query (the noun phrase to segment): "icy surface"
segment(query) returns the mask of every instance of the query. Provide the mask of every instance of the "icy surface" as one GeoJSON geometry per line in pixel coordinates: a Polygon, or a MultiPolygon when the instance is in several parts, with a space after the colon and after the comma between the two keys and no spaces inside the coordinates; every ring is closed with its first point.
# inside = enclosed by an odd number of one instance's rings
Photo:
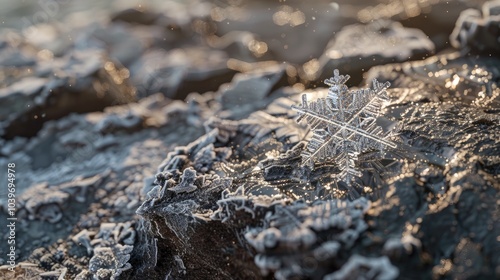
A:
{"type": "MultiPolygon", "coordinates": [[[[1,10],[3,28],[0,32],[0,166],[16,162],[17,265],[13,272],[8,271],[5,242],[0,248],[0,278],[91,279],[207,279],[207,275],[215,279],[411,279],[492,279],[500,277],[499,216],[500,129],[499,110],[498,5],[495,1],[481,7],[483,1],[434,1],[397,0],[316,2],[294,1],[148,1],[149,6],[129,6],[129,1],[88,1],[56,1],[61,9],[48,21],[26,26],[20,13],[37,14],[44,2],[6,1],[1,10]],[[340,73],[328,81],[332,88],[324,88],[323,78],[329,78],[336,67],[352,77],[347,83],[354,88],[346,92],[340,73]],[[291,109],[292,105],[326,116],[327,120],[309,117],[291,109]],[[319,143],[327,143],[328,151],[313,147],[319,143]],[[465,13],[456,24],[455,20],[466,8],[475,8],[465,13]],[[363,90],[365,86],[376,79],[374,88],[363,90]]],[[[0,190],[0,227],[6,227],[5,188],[0,190]]],[[[7,182],[5,172],[0,174],[0,182],[7,182]]]]}

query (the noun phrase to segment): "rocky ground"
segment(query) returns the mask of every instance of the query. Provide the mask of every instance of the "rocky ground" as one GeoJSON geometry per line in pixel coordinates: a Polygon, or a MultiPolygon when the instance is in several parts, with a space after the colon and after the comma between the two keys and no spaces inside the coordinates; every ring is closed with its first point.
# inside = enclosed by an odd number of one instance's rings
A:
{"type": "MultiPolygon", "coordinates": [[[[500,2],[477,1],[424,1],[408,0],[284,2],[191,0],[187,1],[152,1],[147,5],[126,1],[94,2],[85,7],[71,1],[7,4],[0,38],[0,166],[16,163],[16,267],[9,270],[9,232],[1,230],[0,279],[490,279],[500,277],[500,42],[500,2]],[[297,114],[291,107],[300,103],[302,94],[314,99],[328,95],[323,80],[331,77],[334,69],[351,76],[348,87],[366,87],[374,79],[391,84],[387,91],[390,102],[384,105],[381,118],[395,125],[394,148],[388,148],[374,160],[371,151],[360,154],[356,163],[362,175],[353,182],[336,181],[340,163],[326,159],[304,167],[300,158],[312,136],[306,124],[296,122],[297,114]]],[[[7,187],[0,189],[0,228],[8,228],[7,187]]],[[[8,182],[7,171],[0,173],[0,182],[8,182]]]]}

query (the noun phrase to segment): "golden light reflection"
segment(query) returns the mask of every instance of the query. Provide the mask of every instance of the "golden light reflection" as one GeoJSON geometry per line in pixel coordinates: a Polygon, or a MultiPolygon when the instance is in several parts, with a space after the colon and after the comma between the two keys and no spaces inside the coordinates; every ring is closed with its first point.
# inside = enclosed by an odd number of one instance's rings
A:
{"type": "Polygon", "coordinates": [[[300,92],[304,91],[305,89],[305,85],[301,83],[295,83],[292,87],[296,90],[300,92]]]}
{"type": "Polygon", "coordinates": [[[273,22],[277,25],[282,26],[288,24],[293,27],[298,26],[305,23],[305,14],[299,10],[293,11],[295,10],[291,7],[286,5],[280,6],[280,10],[273,14],[273,22]]]}
{"type": "Polygon", "coordinates": [[[456,89],[456,88],[458,85],[460,81],[461,80],[459,76],[455,74],[454,76],[453,74],[453,79],[446,82],[445,87],[448,88],[452,89],[456,89]]]}
{"type": "Polygon", "coordinates": [[[303,69],[306,74],[306,75],[311,76],[315,75],[315,73],[319,70],[320,66],[320,64],[318,60],[317,59],[313,59],[307,62],[303,65],[303,69]]]}
{"type": "Polygon", "coordinates": [[[114,63],[109,61],[104,64],[104,68],[112,78],[115,83],[118,84],[122,84],[126,78],[127,79],[130,75],[130,71],[125,68],[117,69],[114,63]]]}
{"type": "Polygon", "coordinates": [[[332,49],[327,52],[327,56],[332,59],[339,59],[343,57],[342,53],[337,50],[332,49]]]}
{"type": "Polygon", "coordinates": [[[217,21],[215,22],[220,22],[226,19],[226,16],[225,9],[224,9],[220,7],[214,7],[211,11],[211,16],[212,20],[217,21]]]}
{"type": "Polygon", "coordinates": [[[248,44],[248,48],[256,57],[260,57],[264,55],[268,50],[268,47],[266,43],[261,41],[255,40],[251,40],[248,44]]]}
{"type": "Polygon", "coordinates": [[[229,6],[225,8],[219,7],[215,7],[211,9],[210,14],[212,20],[216,22],[221,22],[225,20],[237,21],[241,21],[245,20],[248,16],[245,12],[241,7],[233,6],[229,6]]]}

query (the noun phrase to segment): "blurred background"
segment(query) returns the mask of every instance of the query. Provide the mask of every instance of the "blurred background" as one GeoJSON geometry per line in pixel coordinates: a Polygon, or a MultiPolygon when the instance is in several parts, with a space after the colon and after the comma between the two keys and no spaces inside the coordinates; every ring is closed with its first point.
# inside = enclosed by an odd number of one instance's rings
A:
{"type": "Polygon", "coordinates": [[[317,86],[337,68],[351,76],[350,85],[358,85],[362,80],[362,74],[374,65],[418,59],[443,51],[450,47],[448,38],[460,12],[469,7],[479,7],[483,1],[396,0],[359,1],[246,1],[242,0],[220,1],[189,0],[185,1],[141,1],[127,0],[105,1],[42,0],[38,1],[2,1],[0,71],[3,103],[0,109],[1,137],[9,140],[16,136],[32,137],[46,120],[57,119],[72,112],[89,112],[99,110],[111,105],[132,102],[158,92],[171,99],[184,99],[191,92],[217,91],[221,85],[230,82],[235,74],[278,66],[286,70],[280,85],[289,85],[298,90],[317,86]],[[43,93],[32,93],[39,96],[7,102],[7,96],[19,88],[23,90],[60,92],[75,91],[71,98],[55,98],[49,102],[43,93]],[[5,109],[7,104],[13,110],[27,110],[23,115],[5,109]],[[78,82],[69,88],[70,84],[62,81],[63,77],[78,82]],[[98,70],[102,70],[99,78],[89,78],[98,70]],[[91,79],[91,89],[83,82],[84,78],[91,79]],[[33,104],[19,104],[20,100],[33,104]]]}

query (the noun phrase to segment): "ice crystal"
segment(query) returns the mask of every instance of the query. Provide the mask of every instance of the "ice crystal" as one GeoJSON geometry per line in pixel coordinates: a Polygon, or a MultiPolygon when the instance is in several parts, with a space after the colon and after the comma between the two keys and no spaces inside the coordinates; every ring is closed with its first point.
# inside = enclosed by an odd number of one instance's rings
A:
{"type": "Polygon", "coordinates": [[[396,144],[388,139],[393,135],[388,131],[384,131],[382,127],[376,123],[381,114],[382,107],[389,99],[386,90],[391,83],[380,83],[374,79],[372,89],[348,90],[345,82],[349,79],[349,75],[340,75],[336,69],[332,78],[325,80],[325,84],[330,86],[327,97],[319,98],[315,101],[309,101],[306,95],[302,95],[302,102],[300,106],[293,105],[292,109],[298,112],[297,122],[305,121],[314,133],[302,153],[302,164],[314,166],[316,162],[331,161],[335,162],[341,171],[336,177],[348,183],[355,177],[360,177],[362,173],[357,162],[359,154],[373,150],[381,151],[387,146],[395,148],[396,144]]]}

